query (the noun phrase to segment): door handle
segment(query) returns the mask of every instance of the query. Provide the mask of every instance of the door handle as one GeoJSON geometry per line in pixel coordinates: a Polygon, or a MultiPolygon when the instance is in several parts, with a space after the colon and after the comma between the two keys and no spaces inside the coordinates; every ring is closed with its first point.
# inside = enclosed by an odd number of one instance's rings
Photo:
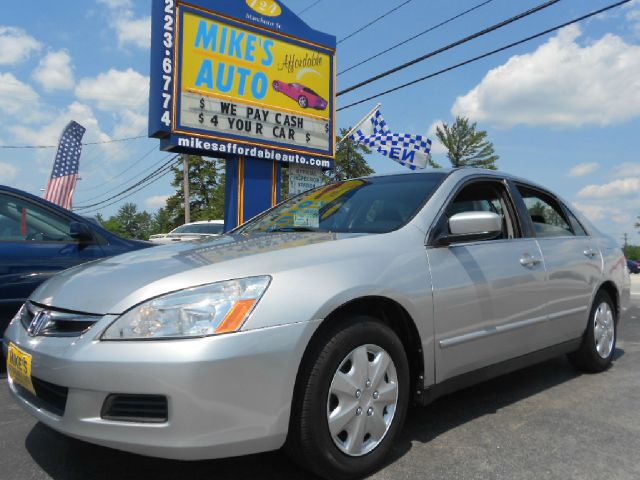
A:
{"type": "Polygon", "coordinates": [[[520,259],[520,264],[524,267],[531,268],[535,266],[541,262],[541,260],[528,254],[526,254],[521,258],[520,259]]]}
{"type": "Polygon", "coordinates": [[[587,248],[589,249],[585,249],[583,252],[584,255],[590,258],[592,258],[597,255],[597,254],[598,253],[591,248],[587,248]]]}

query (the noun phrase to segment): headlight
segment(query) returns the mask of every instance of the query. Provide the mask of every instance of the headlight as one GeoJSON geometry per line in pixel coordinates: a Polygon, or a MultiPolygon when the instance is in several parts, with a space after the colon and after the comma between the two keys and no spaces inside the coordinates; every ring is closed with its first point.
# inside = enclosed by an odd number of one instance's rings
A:
{"type": "Polygon", "coordinates": [[[109,326],[102,336],[102,340],[176,338],[200,337],[238,331],[266,290],[271,280],[269,275],[219,282],[174,292],[145,302],[124,313],[109,326]]]}

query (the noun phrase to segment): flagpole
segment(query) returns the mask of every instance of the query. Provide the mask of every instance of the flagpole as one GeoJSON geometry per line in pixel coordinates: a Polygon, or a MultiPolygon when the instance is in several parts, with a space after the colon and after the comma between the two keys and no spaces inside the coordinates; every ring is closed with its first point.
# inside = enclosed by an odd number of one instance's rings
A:
{"type": "Polygon", "coordinates": [[[381,107],[381,103],[379,103],[369,112],[350,130],[336,143],[341,143],[360,127],[371,115],[381,107]]]}

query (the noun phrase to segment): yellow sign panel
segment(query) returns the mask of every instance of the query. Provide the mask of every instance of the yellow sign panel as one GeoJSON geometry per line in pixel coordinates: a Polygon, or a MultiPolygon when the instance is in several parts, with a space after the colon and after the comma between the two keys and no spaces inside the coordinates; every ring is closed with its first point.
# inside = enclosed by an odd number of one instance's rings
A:
{"type": "Polygon", "coordinates": [[[329,101],[331,81],[331,57],[321,52],[260,34],[189,12],[185,12],[183,23],[182,64],[182,92],[202,92],[224,98],[283,110],[311,117],[330,118],[329,101]]]}
{"type": "Polygon", "coordinates": [[[31,367],[32,357],[29,353],[24,352],[18,347],[12,343],[9,344],[7,359],[7,371],[12,381],[28,390],[35,395],[35,390],[31,378],[31,367]]]}

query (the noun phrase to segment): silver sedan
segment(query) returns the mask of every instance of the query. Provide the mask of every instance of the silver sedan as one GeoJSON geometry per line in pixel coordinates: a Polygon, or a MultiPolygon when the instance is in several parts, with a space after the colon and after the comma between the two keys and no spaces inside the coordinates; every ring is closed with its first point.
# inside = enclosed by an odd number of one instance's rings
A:
{"type": "Polygon", "coordinates": [[[596,372],[608,368],[613,358],[618,323],[629,303],[629,274],[619,246],[544,187],[500,172],[461,169],[363,178],[327,185],[288,200],[222,237],[147,249],[72,268],[45,282],[19,311],[3,337],[12,394],[21,406],[45,424],[72,437],[139,454],[186,460],[217,458],[285,448],[296,462],[326,478],[352,478],[372,472],[382,464],[403,424],[409,403],[424,405],[453,390],[564,353],[578,369],[596,372]]]}

